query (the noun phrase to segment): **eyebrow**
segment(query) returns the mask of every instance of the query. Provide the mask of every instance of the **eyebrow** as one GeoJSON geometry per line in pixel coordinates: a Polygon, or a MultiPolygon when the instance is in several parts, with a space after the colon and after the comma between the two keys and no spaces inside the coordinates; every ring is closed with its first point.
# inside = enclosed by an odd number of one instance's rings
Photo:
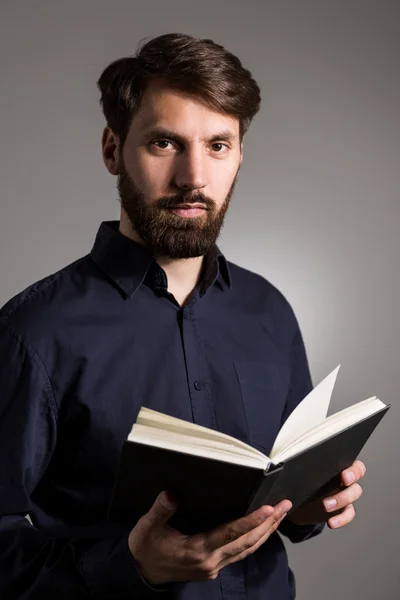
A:
{"type": "MultiPolygon", "coordinates": [[[[188,143],[189,139],[184,136],[182,136],[173,131],[161,126],[156,126],[145,132],[144,135],[145,140],[148,141],[153,138],[167,138],[181,144],[188,143]]],[[[237,135],[230,130],[229,129],[225,129],[214,135],[206,141],[211,142],[221,141],[232,142],[237,139],[237,135]]]]}

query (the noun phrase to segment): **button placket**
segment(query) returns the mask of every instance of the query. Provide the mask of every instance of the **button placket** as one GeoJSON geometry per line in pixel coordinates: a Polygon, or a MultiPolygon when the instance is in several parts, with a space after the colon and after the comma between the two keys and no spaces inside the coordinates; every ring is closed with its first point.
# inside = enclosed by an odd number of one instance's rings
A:
{"type": "Polygon", "coordinates": [[[183,308],[181,324],[182,330],[182,339],[185,356],[187,372],[187,377],[192,408],[193,419],[195,423],[213,428],[214,420],[212,412],[210,412],[210,402],[206,399],[207,387],[207,375],[204,369],[205,360],[196,325],[193,307],[193,303],[183,308]]]}

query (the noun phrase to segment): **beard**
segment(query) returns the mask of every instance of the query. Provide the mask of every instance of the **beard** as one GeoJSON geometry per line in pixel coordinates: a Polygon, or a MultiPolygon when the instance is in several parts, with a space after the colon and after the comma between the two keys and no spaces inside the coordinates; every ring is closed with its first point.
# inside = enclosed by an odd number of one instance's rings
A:
{"type": "Polygon", "coordinates": [[[200,192],[184,192],[170,196],[161,197],[155,202],[149,202],[145,194],[135,183],[127,172],[124,162],[121,161],[117,185],[120,197],[121,205],[127,215],[131,225],[144,244],[149,248],[154,255],[165,256],[175,259],[183,259],[204,256],[214,246],[223,226],[225,217],[235,186],[240,166],[229,191],[221,207],[218,209],[214,201],[200,192]],[[193,217],[183,217],[174,213],[169,209],[201,202],[205,209],[201,216],[193,217]]]}

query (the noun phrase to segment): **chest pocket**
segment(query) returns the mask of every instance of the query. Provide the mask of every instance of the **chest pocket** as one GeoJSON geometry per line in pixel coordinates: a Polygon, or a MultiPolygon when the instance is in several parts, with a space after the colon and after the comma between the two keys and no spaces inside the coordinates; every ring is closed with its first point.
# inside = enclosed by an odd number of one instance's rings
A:
{"type": "Polygon", "coordinates": [[[289,389],[290,375],[289,369],[285,364],[259,361],[240,360],[234,361],[234,365],[239,384],[246,417],[250,444],[266,454],[270,452],[274,441],[280,429],[282,417],[289,389]]]}

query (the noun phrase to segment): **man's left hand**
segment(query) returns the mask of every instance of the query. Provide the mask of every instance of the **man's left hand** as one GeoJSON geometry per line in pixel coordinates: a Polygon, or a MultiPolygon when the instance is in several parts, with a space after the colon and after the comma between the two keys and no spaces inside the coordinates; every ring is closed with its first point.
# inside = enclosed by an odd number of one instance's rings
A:
{"type": "Polygon", "coordinates": [[[366,469],[365,465],[360,461],[355,461],[352,466],[345,470],[341,474],[342,486],[337,492],[322,500],[318,500],[305,505],[294,511],[287,516],[288,520],[299,525],[308,525],[322,523],[327,523],[328,527],[332,529],[337,529],[347,525],[355,518],[355,511],[353,503],[361,497],[362,493],[362,489],[358,481],[365,475],[366,469]]]}

